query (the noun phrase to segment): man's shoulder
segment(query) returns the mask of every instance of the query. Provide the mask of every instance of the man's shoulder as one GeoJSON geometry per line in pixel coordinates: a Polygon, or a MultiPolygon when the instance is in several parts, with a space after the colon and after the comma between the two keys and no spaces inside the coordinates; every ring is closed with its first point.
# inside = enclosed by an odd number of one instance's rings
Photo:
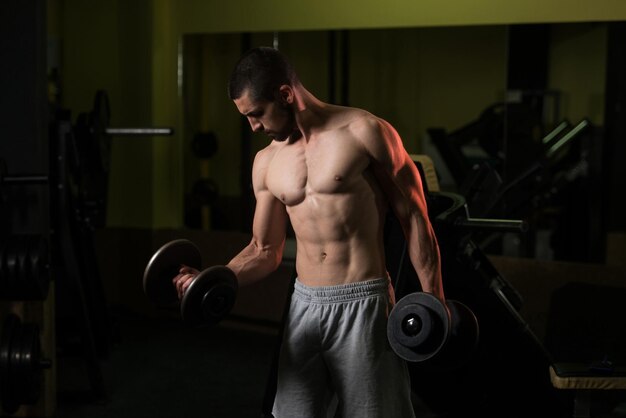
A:
{"type": "Polygon", "coordinates": [[[363,147],[371,155],[380,157],[381,153],[388,148],[389,144],[394,144],[401,141],[395,128],[386,120],[362,109],[355,108],[350,114],[344,129],[349,133],[346,137],[351,138],[363,147]]]}
{"type": "Polygon", "coordinates": [[[381,137],[388,123],[379,117],[365,110],[354,108],[349,113],[346,119],[345,129],[349,132],[351,136],[361,141],[375,140],[381,137]]]}
{"type": "Polygon", "coordinates": [[[366,133],[370,133],[379,129],[380,127],[381,119],[369,112],[363,109],[351,107],[337,107],[334,120],[333,127],[337,129],[347,130],[359,136],[366,133]]]}
{"type": "Polygon", "coordinates": [[[256,193],[267,188],[266,185],[266,177],[269,167],[274,156],[280,145],[273,142],[260,150],[256,153],[252,167],[252,176],[253,186],[256,193]]]}
{"type": "Polygon", "coordinates": [[[263,148],[257,151],[255,158],[255,164],[265,164],[271,159],[281,146],[281,142],[273,141],[263,148]]]}

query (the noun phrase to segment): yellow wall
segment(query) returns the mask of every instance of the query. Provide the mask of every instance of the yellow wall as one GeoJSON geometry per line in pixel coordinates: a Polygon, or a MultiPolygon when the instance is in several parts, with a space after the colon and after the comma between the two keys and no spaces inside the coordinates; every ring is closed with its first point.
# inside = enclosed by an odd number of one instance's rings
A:
{"type": "Polygon", "coordinates": [[[562,91],[561,106],[561,113],[573,123],[577,123],[584,118],[588,118],[595,124],[602,125],[604,121],[605,78],[606,74],[605,64],[606,60],[606,26],[598,24],[565,24],[552,27],[549,68],[549,84],[550,88],[562,91]]]}
{"type": "Polygon", "coordinates": [[[195,133],[211,131],[216,135],[218,143],[217,154],[208,161],[206,176],[217,183],[220,194],[237,195],[240,186],[241,120],[233,104],[227,97],[227,84],[229,68],[233,66],[237,59],[241,50],[241,40],[239,35],[192,36],[184,38],[184,99],[183,103],[184,137],[184,159],[185,193],[190,193],[194,181],[201,177],[201,161],[191,152],[192,140],[195,133]]]}
{"type": "MultiPolygon", "coordinates": [[[[59,18],[61,46],[62,105],[70,109],[74,120],[80,113],[92,110],[94,93],[99,89],[106,90],[111,100],[111,126],[127,126],[148,125],[152,123],[151,105],[159,90],[153,92],[152,79],[151,46],[152,40],[151,0],[138,0],[133,2],[65,0],[57,3],[61,12],[59,18]]],[[[154,215],[151,200],[153,196],[152,179],[156,172],[152,168],[159,162],[151,156],[152,140],[147,138],[114,137],[112,141],[108,224],[114,226],[152,227],[154,215]]]]}
{"type": "MultiPolygon", "coordinates": [[[[398,128],[411,152],[419,152],[421,135],[426,127],[438,125],[451,130],[475,118],[481,109],[501,96],[506,72],[506,23],[603,21],[626,18],[626,2],[619,0],[578,1],[456,1],[452,2],[400,0],[383,3],[372,0],[354,2],[327,0],[312,2],[256,1],[156,0],[112,1],[48,0],[56,4],[57,25],[50,25],[61,35],[62,47],[63,104],[76,114],[90,109],[94,90],[104,87],[110,94],[114,125],[162,125],[175,127],[176,135],[171,138],[114,138],[113,145],[108,225],[146,228],[181,227],[183,218],[183,197],[191,169],[186,166],[187,150],[194,130],[203,127],[189,123],[189,111],[183,107],[179,59],[184,33],[236,33],[242,31],[262,32],[252,39],[268,45],[273,30],[289,31],[281,36],[281,49],[291,56],[311,89],[324,100],[327,92],[325,60],[327,43],[313,29],[354,28],[351,32],[351,105],[364,107],[391,120],[398,128]],[[399,28],[381,32],[373,29],[381,27],[399,28]],[[417,30],[414,26],[433,27],[417,30]]],[[[602,25],[573,25],[557,30],[551,50],[551,87],[566,89],[564,109],[574,119],[586,113],[598,121],[602,114],[603,74],[605,33],[602,25]]],[[[236,111],[229,107],[222,82],[240,49],[229,44],[237,40],[223,35],[228,42],[215,45],[229,61],[206,57],[204,69],[215,75],[214,83],[198,88],[212,97],[200,102],[209,127],[222,120],[237,121],[236,111]]],[[[220,185],[228,195],[238,190],[239,126],[217,131],[224,158],[211,162],[211,177],[223,176],[220,185]]],[[[253,138],[255,149],[263,145],[263,139],[253,138]]]]}
{"type": "Polygon", "coordinates": [[[386,1],[374,0],[289,0],[235,0],[227,1],[185,0],[179,5],[183,33],[211,33],[222,32],[292,30],[345,29],[438,26],[561,22],[601,21],[626,19],[626,3],[622,0],[475,0],[390,0],[386,1]]]}
{"type": "MultiPolygon", "coordinates": [[[[152,13],[148,13],[148,18],[151,18],[151,41],[144,46],[150,51],[152,100],[151,105],[151,124],[159,126],[172,126],[177,130],[173,137],[152,139],[152,157],[153,171],[151,187],[153,191],[149,207],[142,205],[146,211],[152,210],[152,228],[181,227],[183,218],[182,181],[182,109],[180,105],[181,89],[182,41],[179,30],[176,2],[172,0],[152,0],[152,13]]],[[[125,0],[119,0],[122,4],[125,0]]]]}
{"type": "Polygon", "coordinates": [[[463,27],[351,31],[350,105],[364,108],[390,121],[400,133],[409,152],[416,153],[421,152],[421,140],[427,128],[438,127],[453,130],[475,119],[485,107],[502,98],[505,86],[506,70],[506,26],[480,26],[476,27],[463,27]]]}

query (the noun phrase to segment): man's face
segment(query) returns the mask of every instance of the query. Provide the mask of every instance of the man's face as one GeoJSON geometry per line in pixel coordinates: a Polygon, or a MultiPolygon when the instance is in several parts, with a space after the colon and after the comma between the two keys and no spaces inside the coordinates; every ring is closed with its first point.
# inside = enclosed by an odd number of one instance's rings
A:
{"type": "Polygon", "coordinates": [[[283,141],[289,138],[296,128],[295,124],[294,113],[290,106],[276,101],[253,101],[250,97],[247,90],[240,98],[234,100],[235,105],[241,114],[247,117],[251,127],[254,132],[262,132],[268,135],[272,140],[283,141]]]}

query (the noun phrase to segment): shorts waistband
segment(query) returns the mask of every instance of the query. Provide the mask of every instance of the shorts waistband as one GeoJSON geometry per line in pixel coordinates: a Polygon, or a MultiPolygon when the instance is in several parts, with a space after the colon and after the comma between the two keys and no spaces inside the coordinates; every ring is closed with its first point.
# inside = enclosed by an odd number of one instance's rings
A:
{"type": "Polygon", "coordinates": [[[298,298],[313,303],[327,303],[342,302],[369,297],[369,296],[388,295],[390,282],[388,277],[384,278],[374,279],[358,282],[331,286],[311,287],[303,285],[297,278],[294,287],[294,291],[293,295],[298,298]]]}

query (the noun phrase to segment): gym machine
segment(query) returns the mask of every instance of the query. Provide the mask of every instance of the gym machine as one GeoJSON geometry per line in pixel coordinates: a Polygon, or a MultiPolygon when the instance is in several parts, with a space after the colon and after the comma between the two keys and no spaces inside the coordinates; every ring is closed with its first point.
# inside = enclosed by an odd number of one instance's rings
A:
{"type": "MultiPolygon", "coordinates": [[[[99,361],[108,355],[111,343],[111,326],[97,261],[93,239],[93,230],[105,226],[111,138],[115,136],[168,136],[173,134],[172,128],[110,127],[110,106],[106,91],[98,91],[95,95],[92,110],[79,114],[74,125],[67,110],[59,110],[49,128],[49,168],[47,173],[12,175],[4,161],[0,161],[0,188],[3,198],[1,206],[12,205],[11,199],[5,199],[5,191],[35,186],[48,188],[51,231],[46,235],[6,233],[0,248],[0,299],[11,301],[46,300],[51,279],[55,279],[57,355],[62,357],[64,340],[80,341],[78,353],[84,363],[91,393],[94,398],[103,398],[105,390],[99,361]]],[[[33,405],[40,397],[43,370],[50,367],[53,360],[46,359],[41,347],[38,324],[25,323],[16,315],[9,313],[2,324],[0,346],[0,400],[5,413],[13,414],[23,405],[33,405]]],[[[16,193],[7,194],[15,200],[16,193]]]]}
{"type": "MultiPolygon", "coordinates": [[[[484,110],[476,120],[453,132],[447,132],[443,129],[428,129],[429,137],[451,173],[458,192],[465,198],[470,213],[475,217],[518,218],[529,221],[529,231],[521,238],[520,254],[533,257],[537,255],[537,231],[542,229],[550,232],[550,246],[555,259],[600,261],[604,241],[597,231],[602,202],[600,191],[601,140],[597,137],[600,131],[586,117],[574,124],[566,119],[554,124],[550,131],[539,137],[540,126],[528,116],[529,111],[523,104],[497,103],[484,110]],[[578,231],[586,235],[577,240],[569,235],[572,223],[576,223],[578,231]],[[575,197],[581,193],[595,196],[583,202],[575,197]],[[578,220],[581,216],[589,221],[589,225],[581,228],[578,220]]],[[[482,231],[475,234],[476,241],[494,253],[503,251],[502,233],[495,231],[482,231]]]]}
{"type": "Polygon", "coordinates": [[[55,159],[53,169],[57,192],[52,194],[52,219],[56,220],[55,249],[53,265],[57,279],[57,331],[59,355],[76,355],[76,347],[85,365],[92,396],[97,399],[104,397],[105,390],[99,361],[109,355],[113,330],[99,270],[94,241],[94,229],[105,227],[110,163],[111,140],[113,136],[168,136],[173,134],[173,129],[135,127],[123,128],[110,126],[111,111],[107,93],[101,90],[96,92],[91,111],[79,114],[73,126],[68,112],[60,112],[52,129],[51,152],[55,159]],[[80,342],[79,347],[72,346],[77,338],[80,342]]]}
{"type": "MultiPolygon", "coordinates": [[[[481,416],[498,416],[499,411],[517,409],[520,416],[531,416],[539,410],[560,412],[562,407],[546,372],[552,361],[550,354],[519,313],[524,300],[514,287],[500,274],[474,239],[476,234],[482,232],[505,232],[523,235],[529,226],[525,221],[512,219],[474,218],[470,216],[466,201],[462,195],[429,188],[427,181],[423,181],[431,220],[440,248],[444,289],[447,300],[458,301],[474,314],[479,330],[479,339],[463,338],[454,346],[462,348],[450,355],[444,351],[433,356],[432,361],[422,362],[408,362],[417,406],[437,416],[467,416],[469,410],[481,416]]],[[[419,280],[406,255],[406,246],[401,229],[394,217],[389,216],[385,236],[388,266],[399,301],[420,291],[419,280]]],[[[466,312],[461,312],[463,323],[462,329],[473,322],[466,312]]],[[[424,180],[429,169],[421,162],[416,162],[424,180]]]]}

